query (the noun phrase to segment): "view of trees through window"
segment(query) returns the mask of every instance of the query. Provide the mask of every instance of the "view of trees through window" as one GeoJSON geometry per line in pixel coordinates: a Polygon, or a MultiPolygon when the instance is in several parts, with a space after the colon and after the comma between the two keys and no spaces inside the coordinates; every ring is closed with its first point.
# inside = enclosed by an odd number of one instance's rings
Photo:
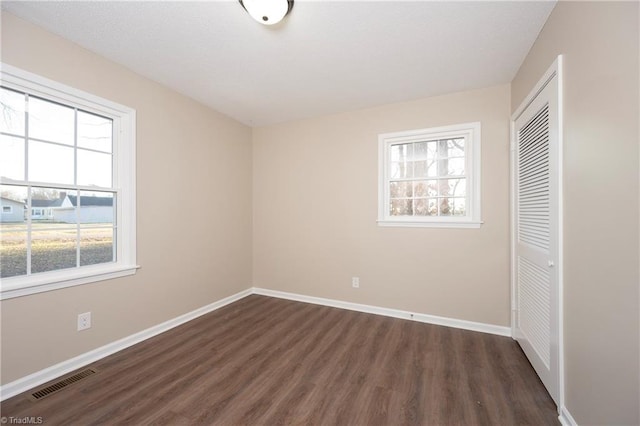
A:
{"type": "Polygon", "coordinates": [[[111,119],[70,106],[2,87],[0,91],[0,105],[2,109],[0,120],[0,203],[2,207],[0,219],[0,277],[5,278],[111,262],[116,261],[116,191],[113,187],[113,123],[111,119]]]}
{"type": "Polygon", "coordinates": [[[464,216],[466,212],[467,179],[465,173],[465,138],[460,138],[441,140],[394,144],[390,146],[389,177],[389,215],[394,216],[464,216]]]}

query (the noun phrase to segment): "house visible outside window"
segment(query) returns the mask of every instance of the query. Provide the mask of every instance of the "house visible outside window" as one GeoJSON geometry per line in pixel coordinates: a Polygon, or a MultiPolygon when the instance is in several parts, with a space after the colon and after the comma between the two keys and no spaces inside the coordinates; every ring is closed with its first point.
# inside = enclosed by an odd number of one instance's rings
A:
{"type": "Polygon", "coordinates": [[[4,214],[6,204],[21,206],[21,213],[2,218],[0,224],[0,269],[2,299],[132,274],[136,270],[135,251],[135,110],[3,64],[0,92],[0,188],[4,214]]]}
{"type": "Polygon", "coordinates": [[[382,226],[448,227],[461,227],[476,228],[481,225],[480,206],[480,122],[450,126],[383,134],[379,136],[379,201],[378,224],[382,226]]]}

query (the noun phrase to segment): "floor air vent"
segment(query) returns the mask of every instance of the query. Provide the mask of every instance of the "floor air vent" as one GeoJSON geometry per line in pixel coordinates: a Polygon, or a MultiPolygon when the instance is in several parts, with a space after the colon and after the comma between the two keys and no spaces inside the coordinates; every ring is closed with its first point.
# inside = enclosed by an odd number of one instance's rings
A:
{"type": "Polygon", "coordinates": [[[59,391],[72,384],[92,375],[98,371],[95,369],[85,369],[85,370],[54,383],[31,394],[31,399],[36,401],[59,391]]]}

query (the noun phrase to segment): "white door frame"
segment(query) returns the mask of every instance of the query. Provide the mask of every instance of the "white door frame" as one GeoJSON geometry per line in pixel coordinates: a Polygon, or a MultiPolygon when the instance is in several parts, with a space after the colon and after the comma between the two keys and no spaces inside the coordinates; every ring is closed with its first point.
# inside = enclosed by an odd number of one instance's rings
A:
{"type": "Polygon", "coordinates": [[[558,159],[557,163],[558,183],[557,187],[558,195],[558,257],[557,261],[558,309],[558,372],[559,378],[558,401],[558,412],[561,416],[565,410],[564,363],[564,338],[563,313],[564,309],[563,296],[563,190],[564,183],[563,176],[563,94],[564,90],[563,71],[563,56],[559,55],[554,61],[549,68],[511,116],[510,129],[511,138],[510,147],[510,203],[511,277],[511,329],[514,340],[516,335],[516,317],[517,313],[516,284],[516,261],[515,257],[517,237],[515,226],[516,222],[516,178],[515,173],[516,167],[516,150],[517,138],[515,126],[515,121],[525,110],[553,77],[557,77],[558,93],[558,159]]]}

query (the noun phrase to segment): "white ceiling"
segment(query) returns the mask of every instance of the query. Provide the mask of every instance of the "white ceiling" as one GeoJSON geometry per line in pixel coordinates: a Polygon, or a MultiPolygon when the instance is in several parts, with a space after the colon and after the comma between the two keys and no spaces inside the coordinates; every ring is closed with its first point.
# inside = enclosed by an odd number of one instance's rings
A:
{"type": "Polygon", "coordinates": [[[554,6],[554,1],[449,2],[445,1],[297,1],[290,15],[279,25],[268,27],[255,22],[236,1],[95,2],[48,1],[44,2],[2,2],[2,8],[64,37],[251,126],[258,126],[506,83],[511,81],[554,6]]]}

